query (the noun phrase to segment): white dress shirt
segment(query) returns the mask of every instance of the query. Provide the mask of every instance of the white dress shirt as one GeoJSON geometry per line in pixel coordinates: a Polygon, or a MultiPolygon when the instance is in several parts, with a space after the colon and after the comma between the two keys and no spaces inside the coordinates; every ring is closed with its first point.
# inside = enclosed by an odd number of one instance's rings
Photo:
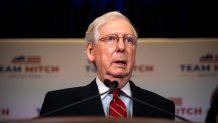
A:
{"type": "MultiPolygon", "coordinates": [[[[101,100],[105,115],[107,118],[109,115],[109,106],[111,101],[113,97],[113,95],[108,93],[105,94],[101,96],[101,100]]],[[[124,96],[120,95],[120,99],[125,103],[127,110],[127,114],[128,118],[132,118],[132,113],[133,109],[132,109],[133,107],[132,100],[131,100],[128,98],[124,96]]],[[[106,92],[109,88],[106,86],[105,86],[103,82],[102,83],[98,77],[96,77],[96,81],[98,88],[100,94],[106,92]]],[[[131,92],[130,87],[129,81],[123,88],[120,89],[129,96],[131,96],[131,92]]]]}

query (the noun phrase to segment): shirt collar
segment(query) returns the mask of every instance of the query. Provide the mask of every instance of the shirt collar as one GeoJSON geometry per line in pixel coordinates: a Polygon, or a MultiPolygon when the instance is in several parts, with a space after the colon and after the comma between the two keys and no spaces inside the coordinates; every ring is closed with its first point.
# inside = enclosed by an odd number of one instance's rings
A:
{"type": "MultiPolygon", "coordinates": [[[[97,76],[96,78],[96,83],[98,87],[99,92],[100,94],[106,92],[109,88],[105,85],[104,84],[97,76]]],[[[131,96],[131,94],[130,85],[128,81],[127,84],[122,88],[120,89],[129,96],[131,96]]],[[[102,100],[107,94],[107,93],[103,95],[101,97],[102,100]]]]}

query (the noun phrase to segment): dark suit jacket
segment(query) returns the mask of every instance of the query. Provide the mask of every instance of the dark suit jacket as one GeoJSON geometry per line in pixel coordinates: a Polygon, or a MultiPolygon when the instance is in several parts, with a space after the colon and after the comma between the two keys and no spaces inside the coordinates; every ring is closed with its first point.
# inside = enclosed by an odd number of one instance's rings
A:
{"type": "MultiPolygon", "coordinates": [[[[96,82],[94,79],[91,83],[85,86],[65,89],[48,92],[45,97],[45,98],[40,114],[41,115],[48,112],[70,104],[81,100],[85,99],[94,95],[98,95],[99,93],[96,82]]],[[[65,109],[60,111],[58,111],[47,116],[105,116],[103,108],[100,97],[96,98],[85,102],[65,109]]],[[[136,98],[161,108],[165,110],[174,114],[175,112],[175,107],[173,102],[168,100],[161,96],[149,91],[143,89],[136,86],[131,80],[130,82],[130,86],[132,94],[132,97],[136,98]]],[[[168,115],[150,107],[144,105],[140,103],[133,101],[133,117],[148,117],[167,118],[174,119],[174,116],[168,115]]]]}

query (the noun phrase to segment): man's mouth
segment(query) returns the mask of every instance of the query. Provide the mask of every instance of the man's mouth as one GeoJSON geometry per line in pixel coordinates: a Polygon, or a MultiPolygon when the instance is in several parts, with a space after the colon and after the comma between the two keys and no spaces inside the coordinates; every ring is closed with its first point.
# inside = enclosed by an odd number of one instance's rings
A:
{"type": "Polygon", "coordinates": [[[126,66],[127,65],[127,61],[122,60],[118,60],[114,62],[115,64],[122,65],[122,66],[125,65],[126,66]]]}

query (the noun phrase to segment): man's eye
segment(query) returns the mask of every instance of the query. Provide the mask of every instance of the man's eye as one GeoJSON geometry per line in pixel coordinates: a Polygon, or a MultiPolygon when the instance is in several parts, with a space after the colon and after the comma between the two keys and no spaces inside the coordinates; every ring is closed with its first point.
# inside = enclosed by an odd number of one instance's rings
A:
{"type": "Polygon", "coordinates": [[[133,43],[133,41],[134,39],[130,37],[126,37],[125,40],[127,43],[133,43]]]}
{"type": "Polygon", "coordinates": [[[107,40],[112,41],[116,40],[116,37],[114,36],[108,36],[107,40]]]}

